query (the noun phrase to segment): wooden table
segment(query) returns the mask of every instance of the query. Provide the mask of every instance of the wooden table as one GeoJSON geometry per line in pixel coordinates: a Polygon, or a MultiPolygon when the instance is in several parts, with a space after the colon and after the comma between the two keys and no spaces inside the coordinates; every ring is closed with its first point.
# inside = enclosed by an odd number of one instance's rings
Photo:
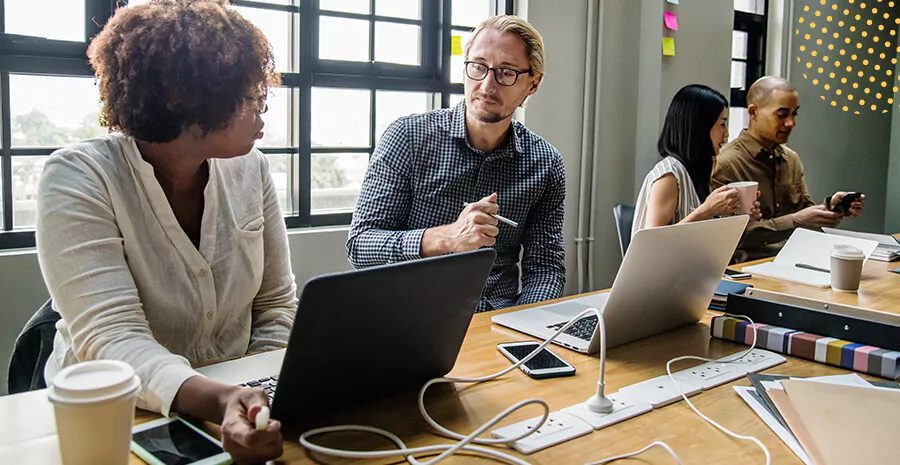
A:
{"type": "MultiPolygon", "coordinates": [[[[726,437],[693,413],[682,401],[523,458],[537,464],[583,463],[639,449],[657,439],[668,443],[686,463],[727,464],[764,464],[764,455],[755,444],[726,437]]],[[[554,347],[555,351],[577,368],[576,377],[535,381],[517,370],[496,381],[476,385],[436,386],[425,398],[433,417],[452,430],[466,434],[518,400],[534,397],[546,400],[553,411],[584,401],[595,387],[599,368],[598,358],[554,347]]],[[[709,337],[709,316],[700,323],[609,350],[606,377],[608,394],[631,384],[665,374],[665,363],[675,356],[691,354],[715,358],[737,352],[745,346],[709,337]]],[[[0,463],[59,463],[52,408],[44,390],[0,398],[0,463]]],[[[886,271],[900,264],[869,261],[865,266],[859,294],[851,294],[758,277],[747,281],[759,288],[829,301],[900,313],[900,276],[886,271]]],[[[318,425],[363,424],[384,428],[399,435],[411,446],[451,442],[433,433],[421,418],[416,407],[415,390],[366,406],[317,419],[318,425]]],[[[757,436],[770,450],[775,464],[801,464],[797,458],[734,392],[732,385],[750,385],[744,378],[699,394],[691,399],[701,411],[736,433],[757,436]]],[[[520,333],[490,323],[491,313],[474,316],[452,376],[471,377],[493,373],[509,366],[509,361],[497,352],[496,343],[530,338],[520,333]]],[[[789,362],[767,371],[807,377],[848,373],[847,370],[787,356],[789,362]]],[[[331,457],[311,457],[297,443],[298,432],[286,431],[285,455],[279,463],[345,463],[331,457]]],[[[388,447],[383,440],[352,434],[344,434],[318,439],[322,444],[363,449],[388,447]]],[[[673,463],[667,453],[657,448],[640,456],[647,463],[673,463]]],[[[539,415],[538,407],[513,415],[507,423],[539,415]]],[[[446,463],[467,463],[471,458],[455,457],[446,463]]],[[[138,423],[156,416],[139,411],[138,423]]],[[[695,364],[686,362],[675,370],[695,364]]],[[[383,463],[401,463],[399,459],[383,463]]],[[[142,463],[133,456],[133,463],[142,463]]]]}

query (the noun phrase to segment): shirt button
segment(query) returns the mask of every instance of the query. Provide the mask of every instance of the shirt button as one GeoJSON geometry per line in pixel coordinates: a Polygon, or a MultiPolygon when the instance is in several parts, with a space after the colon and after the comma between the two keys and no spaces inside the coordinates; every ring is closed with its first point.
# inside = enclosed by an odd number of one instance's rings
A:
{"type": "Polygon", "coordinates": [[[207,269],[203,268],[205,269],[201,269],[199,273],[201,277],[206,277],[208,274],[209,273],[207,269]]]}
{"type": "Polygon", "coordinates": [[[212,320],[213,318],[213,313],[211,312],[207,312],[206,315],[207,319],[212,320]]]}

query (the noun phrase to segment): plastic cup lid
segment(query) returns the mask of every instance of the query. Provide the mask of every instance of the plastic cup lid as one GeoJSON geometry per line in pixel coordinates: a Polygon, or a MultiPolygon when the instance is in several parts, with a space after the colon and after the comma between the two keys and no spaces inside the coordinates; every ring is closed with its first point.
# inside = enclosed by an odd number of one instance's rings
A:
{"type": "Polygon", "coordinates": [[[52,403],[81,404],[103,401],[130,394],[140,388],[140,380],[131,366],[124,362],[112,360],[98,360],[78,363],[65,368],[58,373],[52,381],[48,396],[52,403]]]}
{"type": "Polygon", "coordinates": [[[752,181],[742,181],[740,182],[733,182],[728,184],[729,187],[737,187],[754,186],[758,186],[758,182],[752,181]]]}
{"type": "Polygon", "coordinates": [[[835,245],[831,252],[831,256],[836,258],[848,260],[865,260],[865,255],[861,250],[856,247],[848,245],[835,245]]]}

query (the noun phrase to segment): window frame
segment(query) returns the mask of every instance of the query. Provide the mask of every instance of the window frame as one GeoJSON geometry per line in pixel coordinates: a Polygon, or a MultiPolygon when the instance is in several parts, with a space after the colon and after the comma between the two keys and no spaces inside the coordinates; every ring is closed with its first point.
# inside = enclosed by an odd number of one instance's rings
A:
{"type": "Polygon", "coordinates": [[[766,52],[768,24],[769,0],[762,0],[763,6],[763,15],[756,14],[734,9],[734,18],[733,31],[745,32],[747,36],[747,59],[731,57],[731,62],[742,62],[746,64],[744,77],[746,89],[730,88],[730,107],[741,107],[746,108],[746,96],[750,85],[760,78],[765,75],[766,52]]]}
{"type": "MultiPolygon", "coordinates": [[[[312,155],[319,153],[372,153],[377,142],[375,138],[377,90],[431,93],[434,107],[449,108],[451,94],[464,94],[464,84],[451,82],[450,43],[453,31],[472,31],[471,27],[461,27],[450,24],[452,0],[420,0],[420,20],[375,15],[375,0],[370,0],[370,15],[319,10],[319,0],[294,0],[288,5],[246,0],[230,0],[233,6],[291,13],[296,22],[291,25],[291,57],[299,60],[290,72],[282,72],[282,87],[293,89],[289,107],[290,147],[258,147],[264,155],[289,154],[288,205],[283,207],[285,223],[288,229],[348,225],[352,217],[352,212],[315,214],[311,211],[312,183],[312,155]],[[322,16],[369,20],[369,56],[374,58],[376,21],[421,26],[420,64],[416,66],[375,62],[350,62],[318,59],[319,23],[322,16]],[[311,147],[312,118],[311,103],[313,87],[323,87],[368,90],[370,94],[370,124],[369,147],[311,147]]],[[[34,229],[13,229],[14,208],[12,164],[14,157],[49,155],[59,147],[13,147],[10,100],[10,74],[32,74],[54,76],[93,77],[93,73],[85,58],[90,38],[96,35],[114,11],[119,0],[85,0],[85,39],[84,43],[53,40],[5,33],[5,0],[0,0],[0,138],[0,175],[2,199],[2,220],[0,224],[0,250],[35,246],[34,229]]],[[[491,0],[491,12],[514,13],[514,0],[491,0]]]]}

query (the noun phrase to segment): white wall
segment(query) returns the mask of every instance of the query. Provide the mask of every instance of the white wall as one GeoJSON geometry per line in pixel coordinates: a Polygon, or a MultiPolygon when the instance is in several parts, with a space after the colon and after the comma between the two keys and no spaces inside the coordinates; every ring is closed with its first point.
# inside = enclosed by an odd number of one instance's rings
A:
{"type": "MultiPolygon", "coordinates": [[[[33,314],[49,297],[41,275],[36,254],[33,250],[0,252],[0,296],[3,296],[3,306],[0,310],[0,395],[7,394],[7,375],[8,361],[16,338],[26,322],[33,314]]],[[[289,231],[289,242],[291,250],[291,262],[299,290],[311,278],[322,274],[348,270],[352,268],[345,258],[344,247],[348,229],[346,226],[335,228],[319,228],[303,231],[289,231]]]]}

